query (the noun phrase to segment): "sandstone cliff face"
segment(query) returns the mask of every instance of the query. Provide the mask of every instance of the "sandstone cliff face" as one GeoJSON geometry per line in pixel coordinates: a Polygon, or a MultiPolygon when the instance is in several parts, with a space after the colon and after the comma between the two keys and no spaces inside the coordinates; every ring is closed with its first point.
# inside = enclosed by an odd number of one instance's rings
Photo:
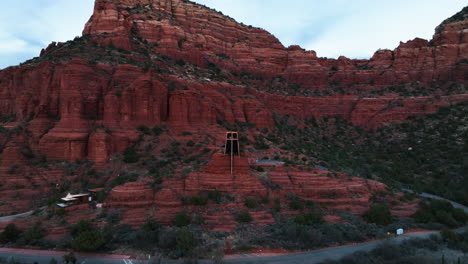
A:
{"type": "MultiPolygon", "coordinates": [[[[359,95],[346,95],[322,97],[281,96],[253,90],[251,98],[241,95],[245,88],[225,83],[215,82],[207,83],[150,71],[128,64],[113,65],[100,63],[94,64],[78,58],[59,63],[45,62],[6,69],[0,72],[1,87],[0,110],[2,114],[16,114],[16,119],[21,120],[33,113],[32,131],[35,143],[33,147],[51,158],[73,160],[86,158],[99,163],[105,162],[111,154],[120,152],[136,139],[133,129],[140,125],[154,126],[166,123],[181,130],[196,126],[216,125],[218,121],[237,122],[249,122],[260,128],[273,127],[272,113],[300,118],[320,118],[326,116],[336,116],[350,120],[356,125],[371,128],[396,120],[403,120],[410,116],[436,112],[439,107],[466,101],[466,95],[455,95],[436,99],[428,97],[398,99],[393,97],[363,98],[359,95]],[[171,83],[183,86],[186,90],[171,91],[171,83]],[[114,131],[111,135],[103,132],[99,127],[114,131]]],[[[162,54],[177,60],[181,59],[202,67],[215,63],[225,71],[246,73],[263,78],[279,76],[306,89],[326,89],[330,82],[340,83],[352,90],[364,85],[369,89],[377,89],[382,86],[413,82],[454,81],[467,84],[468,63],[461,63],[468,58],[466,20],[451,23],[441,26],[431,42],[419,38],[402,44],[394,51],[386,50],[377,51],[369,61],[353,60],[341,57],[337,60],[317,58],[315,52],[304,50],[297,46],[286,48],[272,35],[263,30],[242,25],[216,12],[188,1],[174,0],[122,0],[116,1],[96,0],[94,13],[86,25],[83,34],[90,35],[94,43],[122,48],[131,51],[141,49],[135,38],[146,44],[147,53],[162,54]]],[[[58,47],[54,42],[42,54],[48,54],[58,47]]]]}
{"type": "MultiPolygon", "coordinates": [[[[121,153],[140,139],[139,126],[165,126],[172,134],[154,144],[169,145],[173,135],[192,130],[198,137],[215,137],[225,129],[220,123],[252,125],[259,129],[275,127],[274,115],[287,116],[298,120],[327,117],[340,117],[364,128],[371,129],[393,122],[401,122],[408,118],[437,112],[439,108],[468,101],[466,89],[468,78],[468,20],[450,21],[441,25],[431,41],[416,39],[403,43],[395,50],[378,50],[370,60],[353,60],[343,57],[336,59],[319,58],[314,51],[307,51],[298,46],[284,47],[275,37],[264,30],[245,26],[208,8],[184,0],[96,0],[94,13],[83,30],[84,38],[67,43],[53,43],[41,52],[41,56],[23,65],[0,70],[0,115],[13,117],[1,124],[5,133],[0,133],[0,178],[4,186],[0,190],[8,204],[0,206],[0,212],[25,211],[31,204],[15,202],[14,184],[32,188],[43,185],[45,192],[63,175],[63,171],[45,173],[37,170],[29,183],[25,178],[28,166],[25,148],[53,160],[88,160],[105,169],[114,154],[121,153]],[[389,86],[407,85],[416,82],[426,93],[408,97],[385,89],[389,86]],[[453,83],[464,89],[445,93],[443,83],[453,83]],[[439,85],[441,94],[431,94],[431,85],[439,85]],[[319,91],[325,93],[320,96],[312,94],[319,91]],[[12,169],[20,172],[12,175],[12,169]]],[[[155,205],[161,210],[160,221],[168,224],[181,207],[180,196],[213,189],[245,195],[264,195],[268,191],[258,178],[252,176],[247,161],[241,158],[235,160],[240,166],[236,172],[237,178],[226,178],[227,159],[216,154],[202,170],[189,174],[187,179],[165,183],[165,188],[155,193],[145,184],[130,184],[115,188],[109,198],[109,204],[129,208],[128,215],[155,205]],[[129,200],[129,195],[139,195],[139,201],[129,200]]],[[[296,182],[305,177],[300,171],[279,171],[270,172],[270,177],[285,185],[287,190],[310,199],[321,199],[319,194],[307,193],[317,176],[306,174],[310,181],[300,188],[296,182]]],[[[213,229],[228,230],[236,226],[230,208],[221,208],[218,213],[203,213],[213,229]],[[215,220],[224,217],[229,224],[222,226],[215,220]]],[[[335,184],[343,203],[354,190],[345,187],[342,180],[324,179],[326,187],[335,184]]],[[[358,180],[358,194],[375,189],[358,180]]],[[[271,222],[271,215],[260,213],[254,216],[259,222],[271,222]]],[[[368,205],[363,196],[362,206],[358,206],[357,213],[368,205]]],[[[145,218],[128,220],[136,226],[145,218]]]]}
{"type": "Polygon", "coordinates": [[[402,82],[420,81],[424,82],[446,80],[466,80],[466,65],[458,65],[457,62],[467,58],[467,20],[445,25],[434,37],[434,41],[430,42],[417,38],[402,44],[394,51],[377,51],[370,61],[350,60],[344,57],[334,60],[317,58],[315,52],[306,51],[297,46],[286,48],[272,35],[261,29],[246,27],[218,13],[190,2],[179,0],[164,1],[166,0],[125,0],[119,1],[97,0],[94,13],[82,33],[103,37],[98,40],[108,44],[111,40],[115,45],[127,49],[132,49],[130,37],[133,33],[151,44],[158,44],[152,50],[177,58],[183,58],[197,65],[203,65],[208,61],[219,60],[216,55],[222,53],[233,60],[222,63],[225,68],[239,72],[246,71],[262,77],[282,75],[292,82],[309,87],[320,87],[332,81],[338,81],[344,84],[365,83],[372,82],[376,85],[393,85],[402,82]],[[329,75],[332,65],[340,70],[335,74],[329,75]],[[361,70],[364,64],[368,70],[361,70]]]}

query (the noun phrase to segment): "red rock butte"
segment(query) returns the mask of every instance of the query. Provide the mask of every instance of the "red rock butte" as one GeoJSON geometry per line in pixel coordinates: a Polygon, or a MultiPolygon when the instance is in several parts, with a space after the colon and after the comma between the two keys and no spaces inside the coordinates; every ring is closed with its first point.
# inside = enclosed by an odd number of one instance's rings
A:
{"type": "MultiPolygon", "coordinates": [[[[396,122],[403,122],[409,117],[436,113],[440,108],[468,101],[468,93],[450,87],[466,87],[468,79],[468,19],[447,20],[437,28],[432,40],[415,39],[401,44],[394,50],[379,50],[368,60],[318,58],[314,51],[307,51],[298,46],[284,47],[274,36],[262,29],[244,25],[209,8],[184,0],[96,0],[93,14],[83,30],[83,37],[64,43],[51,43],[38,57],[17,66],[0,70],[0,111],[3,127],[10,133],[0,133],[0,177],[1,213],[20,212],[34,207],[33,199],[48,193],[58,181],[74,179],[57,166],[38,169],[28,163],[28,152],[40,154],[49,160],[89,160],[102,170],[117,171],[111,158],[141,140],[140,127],[164,126],[169,132],[153,145],[167,146],[179,133],[188,131],[192,138],[208,138],[211,142],[206,148],[208,152],[220,146],[218,137],[226,130],[221,124],[249,124],[259,129],[275,127],[274,116],[285,116],[299,120],[327,117],[343,118],[368,130],[396,122]],[[389,88],[399,86],[410,89],[414,85],[429,92],[409,96],[402,95],[389,88]],[[20,187],[31,191],[19,199],[15,190],[20,187]],[[441,93],[430,92],[435,84],[441,93]]],[[[217,152],[198,170],[181,177],[181,168],[177,167],[174,179],[165,179],[161,190],[149,187],[146,180],[118,186],[111,191],[106,202],[108,206],[125,208],[123,219],[136,226],[146,219],[148,209],[154,207],[156,211],[152,216],[162,223],[170,223],[173,215],[183,209],[196,213],[197,208],[183,206],[181,197],[212,190],[236,194],[237,200],[224,205],[214,205],[219,211],[201,211],[211,229],[230,230],[235,226],[234,212],[244,206],[238,197],[249,196],[283,197],[289,192],[334,208],[352,207],[351,212],[360,213],[369,205],[372,194],[385,189],[383,184],[338,174],[332,178],[322,171],[304,171],[292,168],[273,168],[263,175],[254,175],[248,160],[259,155],[252,153],[233,157],[234,173],[230,172],[230,157],[217,152]],[[260,180],[266,177],[274,184],[280,185],[284,189],[272,191],[260,180]],[[215,219],[225,219],[224,225],[215,219]]],[[[271,214],[258,210],[252,216],[259,224],[272,222],[271,214]]],[[[245,136],[252,140],[254,134],[245,136]]]]}
{"type": "MultiPolygon", "coordinates": [[[[303,119],[335,116],[350,120],[353,124],[371,128],[394,121],[404,120],[410,116],[434,113],[441,107],[468,101],[468,94],[403,97],[390,93],[376,98],[369,98],[355,93],[362,90],[377,90],[383,87],[408,83],[454,82],[466,84],[468,64],[462,62],[468,59],[468,42],[467,20],[441,25],[431,41],[416,39],[402,44],[395,50],[378,50],[370,60],[353,60],[343,57],[336,60],[317,57],[313,51],[306,51],[296,46],[286,48],[272,35],[261,29],[244,26],[219,13],[189,1],[175,0],[168,1],[132,0],[118,1],[96,0],[94,13],[86,25],[83,34],[89,38],[85,45],[101,45],[117,47],[130,52],[143,50],[147,54],[156,54],[189,62],[202,68],[214,65],[225,71],[266,79],[279,78],[309,91],[330,89],[329,83],[339,83],[346,88],[344,94],[331,96],[290,96],[274,94],[218,81],[207,81],[185,73],[183,78],[175,74],[162,74],[126,63],[115,65],[104,61],[90,62],[77,55],[69,54],[69,59],[57,62],[47,56],[58,57],[68,53],[64,44],[52,44],[42,52],[43,60],[5,69],[0,72],[1,85],[0,112],[4,114],[14,114],[18,121],[33,113],[30,129],[34,137],[32,147],[51,158],[71,160],[84,159],[102,163],[112,154],[120,152],[137,137],[133,128],[139,125],[156,125],[164,123],[176,128],[216,125],[218,121],[251,123],[260,128],[273,126],[272,114],[287,115],[303,119]],[[96,127],[110,128],[114,133],[107,135],[96,127]],[[173,86],[182,87],[188,90],[170,91],[173,86]]],[[[153,60],[151,56],[142,58],[130,53],[135,60],[153,60]]]]}

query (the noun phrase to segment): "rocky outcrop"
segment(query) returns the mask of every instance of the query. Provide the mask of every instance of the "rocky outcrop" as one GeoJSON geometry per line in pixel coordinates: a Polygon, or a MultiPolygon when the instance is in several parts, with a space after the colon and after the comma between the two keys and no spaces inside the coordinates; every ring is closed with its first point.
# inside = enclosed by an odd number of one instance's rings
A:
{"type": "Polygon", "coordinates": [[[250,174],[250,166],[246,157],[234,156],[232,159],[232,174],[231,171],[231,158],[228,154],[216,153],[211,159],[206,166],[199,171],[200,172],[191,173],[185,181],[185,190],[189,192],[198,193],[199,191],[214,190],[231,193],[237,193],[247,195],[252,195],[258,197],[266,196],[266,189],[257,178],[250,174]]]}
{"type": "Polygon", "coordinates": [[[113,207],[145,208],[150,207],[153,203],[153,196],[154,198],[153,190],[150,186],[145,183],[139,182],[130,182],[112,189],[108,197],[106,206],[113,207]]]}
{"type": "Polygon", "coordinates": [[[351,177],[347,175],[339,173],[331,173],[327,171],[316,170],[310,171],[301,171],[297,169],[284,167],[276,168],[269,172],[268,176],[271,183],[281,187],[281,192],[288,193],[292,193],[304,199],[311,200],[329,208],[333,208],[355,214],[363,214],[369,207],[371,203],[370,198],[375,194],[381,191],[385,191],[387,187],[383,184],[375,181],[351,177]]]}
{"type": "Polygon", "coordinates": [[[106,44],[113,40],[114,45],[130,50],[134,48],[131,44],[131,38],[137,36],[151,44],[158,44],[152,50],[178,59],[183,58],[197,65],[204,65],[207,60],[215,60],[219,53],[231,60],[222,62],[223,66],[231,71],[248,72],[264,77],[281,75],[293,82],[308,87],[322,87],[333,81],[348,85],[355,83],[373,83],[377,85],[394,85],[403,82],[421,81],[423,82],[449,80],[466,81],[466,65],[457,65],[458,61],[467,58],[466,46],[467,40],[466,35],[467,21],[465,20],[443,26],[436,35],[433,42],[417,39],[403,43],[394,51],[378,51],[370,61],[350,60],[344,57],[337,60],[319,59],[313,51],[306,51],[297,46],[286,48],[272,35],[261,29],[244,26],[221,14],[193,3],[181,0],[168,1],[164,0],[123,0],[119,1],[97,0],[93,15],[86,25],[83,33],[95,36],[96,40],[106,44]],[[331,70],[332,66],[339,71],[331,70]]]}
{"type": "MultiPolygon", "coordinates": [[[[0,113],[5,114],[16,114],[16,119],[21,120],[33,114],[30,129],[34,137],[32,148],[46,154],[48,158],[74,160],[88,159],[99,164],[104,164],[111,155],[122,151],[138,138],[135,129],[140,125],[152,126],[164,123],[179,130],[216,125],[219,121],[249,123],[261,128],[271,128],[274,124],[272,114],[287,115],[298,118],[317,118],[332,116],[348,119],[356,125],[372,128],[394,121],[404,120],[409,116],[433,113],[440,107],[467,101],[467,95],[456,95],[440,98],[431,96],[400,99],[390,95],[376,98],[367,98],[357,95],[310,97],[275,95],[224,82],[208,82],[192,77],[182,77],[175,74],[164,74],[127,64],[90,63],[76,58],[59,63],[45,62],[1,70],[0,113]]],[[[432,41],[417,39],[403,43],[394,51],[380,50],[369,60],[351,60],[342,56],[336,60],[318,58],[314,51],[306,51],[298,46],[284,47],[274,36],[263,30],[242,25],[214,11],[191,2],[179,0],[120,0],[116,1],[96,0],[95,11],[82,32],[92,39],[84,45],[96,43],[141,52],[142,44],[147,54],[159,54],[205,67],[210,63],[228,72],[243,73],[258,78],[280,77],[305,89],[328,89],[329,83],[339,83],[351,92],[357,88],[374,89],[387,85],[412,82],[454,81],[466,84],[468,67],[463,61],[468,59],[466,27],[468,22],[463,20],[441,25],[432,41]]],[[[42,54],[51,57],[61,44],[53,43],[42,54]]],[[[163,63],[158,62],[160,67],[171,67],[163,63]]],[[[257,81],[256,85],[265,85],[257,81]]]]}

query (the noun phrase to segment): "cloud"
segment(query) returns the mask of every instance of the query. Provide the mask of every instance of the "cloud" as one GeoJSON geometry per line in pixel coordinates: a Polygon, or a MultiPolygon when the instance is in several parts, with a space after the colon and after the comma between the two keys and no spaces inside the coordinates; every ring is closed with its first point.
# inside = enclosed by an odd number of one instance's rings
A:
{"type": "Polygon", "coordinates": [[[195,0],[195,1],[217,9],[241,22],[261,27],[272,33],[286,46],[298,44],[307,49],[317,51],[318,56],[335,58],[341,55],[353,58],[369,58],[377,49],[393,49],[397,47],[400,41],[406,41],[418,37],[430,39],[436,26],[445,19],[460,11],[466,4],[466,0],[414,0],[410,1],[402,0],[384,0],[380,1],[370,0],[291,0],[286,2],[282,0],[195,0]]]}
{"type": "Polygon", "coordinates": [[[34,48],[29,45],[29,43],[23,40],[15,38],[11,36],[7,38],[3,36],[0,40],[0,55],[5,55],[9,54],[14,53],[24,52],[29,50],[30,51],[34,49],[34,48]]]}
{"type": "Polygon", "coordinates": [[[93,11],[94,0],[81,0],[77,1],[63,0],[23,0],[21,1],[9,1],[4,7],[2,14],[2,20],[0,20],[0,68],[17,64],[23,61],[39,55],[41,49],[45,47],[52,41],[59,41],[63,42],[74,38],[75,36],[80,35],[84,25],[91,15],[93,11]]]}
{"type": "MultiPolygon", "coordinates": [[[[275,35],[286,46],[298,44],[307,49],[317,51],[318,56],[335,57],[342,55],[353,58],[368,58],[379,48],[394,49],[400,41],[405,41],[418,37],[430,39],[436,26],[446,18],[461,10],[466,4],[466,0],[378,0],[288,0],[193,0],[223,12],[240,22],[263,28],[275,35]]],[[[20,1],[6,1],[2,7],[2,18],[0,22],[0,68],[15,64],[38,55],[41,49],[53,41],[67,41],[81,34],[84,25],[92,14],[94,0],[22,0],[20,1]]]]}

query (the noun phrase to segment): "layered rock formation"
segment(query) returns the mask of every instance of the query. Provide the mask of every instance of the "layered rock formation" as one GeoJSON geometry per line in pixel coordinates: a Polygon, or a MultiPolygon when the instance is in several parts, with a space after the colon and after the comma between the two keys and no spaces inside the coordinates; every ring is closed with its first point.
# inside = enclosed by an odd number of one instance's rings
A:
{"type": "Polygon", "coordinates": [[[205,64],[208,57],[223,53],[233,60],[223,63],[223,67],[240,72],[245,71],[262,76],[271,76],[283,75],[290,81],[310,87],[320,87],[333,80],[348,84],[353,83],[364,84],[374,82],[378,85],[389,85],[401,82],[446,80],[451,79],[465,80],[466,65],[457,65],[457,62],[468,57],[465,43],[467,43],[466,21],[456,22],[439,30],[432,43],[419,38],[402,44],[394,51],[377,51],[370,61],[355,61],[342,57],[337,60],[319,59],[314,52],[308,52],[296,46],[286,48],[272,35],[261,29],[243,26],[221,14],[188,1],[178,0],[157,0],[123,0],[117,1],[97,0],[93,15],[86,25],[83,34],[90,34],[106,44],[112,41],[114,45],[127,49],[133,48],[130,37],[134,33],[151,44],[157,44],[154,50],[173,57],[186,59],[192,63],[199,65],[205,64]],[[338,67],[339,71],[331,77],[327,76],[332,66],[338,67]],[[358,70],[363,65],[369,66],[370,70],[358,70]]]}
{"type": "MultiPolygon", "coordinates": [[[[217,12],[186,0],[96,0],[94,12],[83,31],[84,37],[65,43],[53,43],[41,52],[41,56],[22,65],[0,70],[0,113],[1,117],[0,150],[0,193],[6,203],[0,205],[0,212],[26,211],[34,197],[59,182],[64,173],[31,169],[30,156],[42,154],[50,160],[89,160],[102,170],[110,168],[109,159],[142,139],[138,127],[164,126],[170,133],[154,143],[161,151],[170,144],[175,134],[192,130],[200,139],[225,130],[221,125],[238,123],[261,129],[275,127],[274,116],[288,116],[301,122],[309,118],[336,117],[346,119],[363,128],[375,128],[393,122],[401,122],[411,116],[420,116],[437,112],[439,108],[468,101],[466,90],[468,67],[468,19],[450,19],[439,26],[432,41],[417,39],[404,43],[394,50],[378,50],[370,60],[353,60],[343,57],[336,59],[319,58],[314,51],[306,51],[298,46],[285,47],[273,36],[264,30],[243,25],[217,12]],[[409,85],[416,82],[425,93],[409,96],[393,92],[386,86],[409,85]],[[35,188],[23,202],[14,202],[18,195],[12,189],[35,188]],[[438,85],[440,94],[431,94],[430,87],[438,85]],[[452,84],[459,88],[450,90],[443,83],[452,84]],[[323,96],[315,95],[316,91],[326,92],[323,96]]],[[[177,178],[164,182],[163,189],[157,192],[144,183],[133,183],[116,187],[109,195],[108,206],[127,208],[123,217],[136,227],[146,220],[148,208],[157,208],[152,217],[163,223],[170,223],[174,215],[183,209],[180,197],[210,190],[260,197],[266,195],[268,189],[251,173],[250,166],[244,157],[234,157],[235,168],[231,176],[229,157],[217,153],[200,171],[189,173],[186,179],[177,178]]],[[[284,190],[335,208],[352,207],[355,213],[361,213],[369,202],[369,194],[381,190],[383,185],[356,179],[325,177],[322,172],[308,173],[280,168],[268,173],[272,183],[283,186],[284,190]]],[[[240,204],[232,203],[213,212],[203,212],[211,229],[230,230],[234,227],[234,208],[240,204]],[[215,219],[227,219],[223,225],[215,219]]],[[[253,215],[256,222],[269,223],[272,216],[260,210],[253,215]]],[[[206,144],[207,151],[215,146],[206,144]]],[[[250,141],[254,135],[245,135],[250,141]]]]}
{"type": "MultiPolygon", "coordinates": [[[[274,126],[272,113],[300,118],[319,118],[325,116],[337,116],[350,120],[357,125],[373,128],[392,121],[405,120],[408,116],[434,113],[439,107],[466,101],[467,95],[456,95],[445,97],[422,97],[400,98],[388,95],[380,98],[366,98],[358,94],[324,97],[281,96],[220,82],[207,83],[196,78],[182,78],[177,74],[163,74],[127,64],[113,65],[101,60],[98,64],[75,58],[57,63],[45,61],[6,69],[0,72],[1,87],[0,110],[1,114],[15,114],[18,121],[32,115],[31,131],[37,143],[32,146],[51,158],[72,160],[87,158],[102,165],[113,153],[119,153],[137,138],[130,130],[140,125],[157,125],[163,123],[182,129],[195,126],[215,125],[219,121],[251,123],[261,128],[274,126]],[[185,87],[185,91],[172,91],[174,86],[185,87]],[[102,126],[115,133],[105,134],[102,126]],[[245,97],[246,91],[253,96],[245,97]]],[[[149,57],[126,55],[138,61],[154,62],[153,53],[188,62],[201,67],[221,67],[221,72],[229,72],[256,79],[281,78],[306,90],[327,89],[330,83],[338,83],[345,88],[345,93],[403,83],[450,81],[466,84],[468,68],[467,31],[467,21],[463,20],[441,25],[431,42],[419,38],[402,44],[394,51],[380,50],[369,60],[351,60],[341,56],[338,60],[318,58],[314,51],[306,51],[297,46],[283,47],[275,37],[263,30],[242,25],[214,11],[188,1],[176,0],[122,0],[116,1],[96,0],[94,13],[86,25],[83,34],[91,37],[85,44],[89,46],[100,44],[135,52],[144,50],[149,57]]],[[[67,54],[67,48],[54,43],[42,52],[42,56],[58,57],[67,54]]],[[[244,79],[245,82],[259,85],[263,83],[244,79]]],[[[159,62],[158,67],[173,67],[159,62]]],[[[228,78],[238,79],[229,73],[228,78]]]]}
{"type": "Polygon", "coordinates": [[[231,158],[228,154],[216,153],[205,167],[198,172],[190,174],[188,178],[185,181],[185,190],[191,192],[195,193],[206,190],[216,190],[231,193],[237,193],[247,195],[251,195],[259,197],[266,195],[266,190],[259,180],[259,179],[251,175],[249,163],[245,157],[234,156],[232,160],[232,174],[231,171],[231,158]]]}
{"type": "Polygon", "coordinates": [[[268,176],[272,183],[281,187],[283,193],[292,193],[302,198],[312,200],[329,208],[333,208],[355,214],[363,214],[369,207],[371,203],[370,198],[375,194],[386,190],[386,185],[375,181],[358,178],[354,178],[341,173],[333,174],[327,171],[322,171],[316,169],[310,172],[302,171],[292,168],[280,167],[270,171],[268,176]]]}

